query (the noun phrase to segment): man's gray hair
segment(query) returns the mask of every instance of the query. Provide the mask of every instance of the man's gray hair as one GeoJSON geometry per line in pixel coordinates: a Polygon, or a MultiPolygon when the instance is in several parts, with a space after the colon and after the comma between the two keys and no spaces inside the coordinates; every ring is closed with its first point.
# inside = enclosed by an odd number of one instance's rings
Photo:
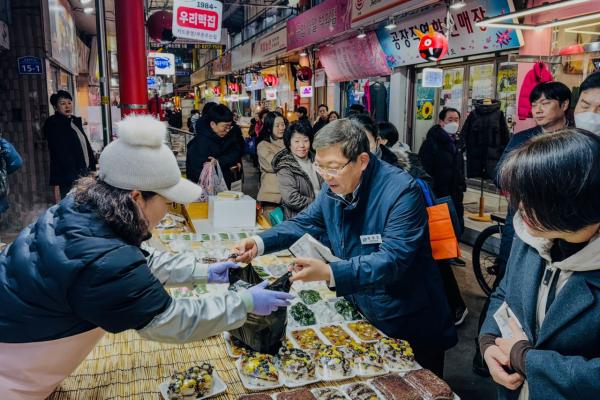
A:
{"type": "Polygon", "coordinates": [[[370,150],[369,143],[364,127],[358,122],[345,118],[332,121],[319,130],[314,140],[313,149],[317,150],[339,144],[345,157],[354,162],[361,153],[369,153],[370,150]]]}

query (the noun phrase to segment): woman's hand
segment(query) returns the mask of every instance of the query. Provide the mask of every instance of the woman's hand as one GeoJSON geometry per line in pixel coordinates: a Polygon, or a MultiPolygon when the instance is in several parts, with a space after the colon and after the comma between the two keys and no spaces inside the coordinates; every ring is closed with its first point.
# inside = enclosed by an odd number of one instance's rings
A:
{"type": "Polygon", "coordinates": [[[504,353],[497,345],[492,345],[485,351],[484,358],[492,378],[495,382],[511,390],[515,390],[523,384],[524,378],[520,373],[508,373],[507,370],[509,367],[509,356],[504,353]]]}

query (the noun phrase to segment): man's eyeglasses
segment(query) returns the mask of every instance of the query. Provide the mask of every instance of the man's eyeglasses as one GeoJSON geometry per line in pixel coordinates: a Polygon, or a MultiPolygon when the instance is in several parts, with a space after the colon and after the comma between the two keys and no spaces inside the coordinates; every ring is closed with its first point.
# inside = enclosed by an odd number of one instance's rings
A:
{"type": "Polygon", "coordinates": [[[326,175],[332,177],[337,177],[341,174],[343,170],[352,160],[349,160],[347,163],[342,166],[338,168],[324,168],[320,167],[317,163],[313,163],[313,166],[316,172],[323,176],[324,175],[326,175]]]}

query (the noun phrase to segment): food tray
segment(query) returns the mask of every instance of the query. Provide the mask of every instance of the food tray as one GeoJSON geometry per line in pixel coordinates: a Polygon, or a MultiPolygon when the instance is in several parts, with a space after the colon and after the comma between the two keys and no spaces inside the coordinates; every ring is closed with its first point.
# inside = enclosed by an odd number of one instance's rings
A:
{"type": "Polygon", "coordinates": [[[237,353],[234,349],[235,345],[232,342],[232,337],[230,333],[228,332],[223,332],[223,336],[225,343],[227,355],[232,358],[237,358],[241,357],[242,353],[238,354],[237,353]]]}
{"type": "MultiPolygon", "coordinates": [[[[224,393],[227,389],[227,385],[225,383],[219,375],[216,370],[214,370],[212,375],[213,379],[213,386],[211,391],[208,395],[201,397],[197,397],[198,400],[205,399],[224,393]]],[[[170,399],[168,394],[169,380],[162,382],[159,386],[159,390],[164,400],[168,400],[170,399]]]]}
{"type": "Polygon", "coordinates": [[[327,387],[323,388],[315,388],[311,390],[311,391],[315,397],[319,400],[350,400],[348,397],[340,388],[336,387],[327,387]],[[318,395],[319,391],[323,391],[321,390],[331,390],[335,392],[341,396],[341,397],[326,396],[322,396],[318,395]]]}
{"type": "Polygon", "coordinates": [[[348,332],[357,342],[364,343],[374,343],[383,338],[387,336],[373,325],[369,322],[365,320],[359,320],[357,321],[348,321],[344,322],[342,326],[343,326],[344,330],[348,332]],[[370,325],[373,329],[381,337],[370,339],[365,339],[353,330],[350,326],[350,324],[358,324],[364,323],[370,325]]]}
{"type": "Polygon", "coordinates": [[[274,389],[283,387],[283,382],[281,375],[279,375],[279,380],[276,384],[274,381],[271,385],[271,382],[265,381],[258,382],[257,379],[249,377],[242,373],[241,358],[236,359],[236,368],[242,384],[245,388],[251,391],[261,391],[274,389]]]}
{"type": "Polygon", "coordinates": [[[371,384],[363,381],[364,382],[355,382],[343,385],[340,388],[346,395],[350,400],[371,400],[373,397],[354,397],[349,393],[349,389],[357,385],[363,385],[368,388],[372,390],[379,400],[386,400],[384,396],[371,384]]]}
{"type": "MultiPolygon", "coordinates": [[[[338,350],[334,348],[337,351],[341,353],[342,359],[346,362],[349,369],[347,373],[345,374],[338,372],[333,373],[327,365],[323,366],[322,367],[318,351],[315,356],[315,360],[317,367],[317,375],[321,380],[329,382],[334,381],[343,380],[352,378],[356,376],[354,371],[351,365],[351,361],[347,359],[343,353],[338,350]]],[[[331,345],[327,347],[332,347],[331,345]]]]}
{"type": "Polygon", "coordinates": [[[296,332],[310,330],[314,332],[316,337],[322,342],[327,345],[332,345],[320,332],[317,326],[312,326],[308,327],[302,327],[288,328],[287,335],[288,340],[292,343],[294,347],[307,351],[313,351],[317,349],[314,347],[310,347],[302,346],[294,336],[295,331],[296,332]]]}
{"type": "Polygon", "coordinates": [[[319,327],[319,331],[328,341],[330,343],[334,346],[338,347],[342,347],[347,345],[356,340],[352,336],[342,325],[334,324],[325,324],[320,326],[319,327]]]}

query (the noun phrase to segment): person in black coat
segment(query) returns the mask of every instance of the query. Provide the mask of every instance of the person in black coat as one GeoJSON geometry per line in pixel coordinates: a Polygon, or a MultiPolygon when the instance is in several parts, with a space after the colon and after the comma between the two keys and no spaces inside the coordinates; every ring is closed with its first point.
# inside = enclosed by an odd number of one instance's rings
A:
{"type": "Polygon", "coordinates": [[[313,126],[313,132],[315,133],[317,132],[329,122],[328,107],[326,104],[321,104],[318,108],[318,115],[319,115],[317,120],[313,126]]]}
{"type": "Polygon", "coordinates": [[[75,181],[80,177],[88,175],[90,171],[96,171],[96,159],[87,136],[84,131],[81,118],[73,115],[73,108],[72,97],[68,92],[61,90],[50,97],[50,101],[55,110],[55,114],[46,120],[43,127],[43,133],[48,142],[50,157],[50,175],[49,184],[54,187],[55,201],[59,202],[69,192],[75,181]]]}
{"type": "Polygon", "coordinates": [[[188,145],[186,164],[186,170],[187,178],[193,182],[198,182],[200,177],[201,172],[205,163],[211,161],[218,161],[228,188],[235,179],[235,174],[241,172],[241,160],[243,152],[238,136],[232,128],[234,127],[233,114],[225,105],[216,105],[198,120],[196,130],[196,136],[188,145]]]}
{"type": "MultiPolygon", "coordinates": [[[[434,125],[427,134],[426,139],[419,151],[419,156],[426,171],[433,179],[433,191],[436,197],[451,197],[458,216],[461,233],[464,229],[464,214],[463,199],[466,186],[462,146],[457,134],[460,122],[460,112],[452,108],[444,108],[439,115],[439,124],[434,125]]],[[[453,312],[454,321],[457,326],[463,323],[468,311],[459,290],[458,285],[448,262],[444,261],[438,261],[448,300],[453,312]]],[[[461,265],[466,265],[463,260],[457,259],[452,262],[461,265]]]]}

